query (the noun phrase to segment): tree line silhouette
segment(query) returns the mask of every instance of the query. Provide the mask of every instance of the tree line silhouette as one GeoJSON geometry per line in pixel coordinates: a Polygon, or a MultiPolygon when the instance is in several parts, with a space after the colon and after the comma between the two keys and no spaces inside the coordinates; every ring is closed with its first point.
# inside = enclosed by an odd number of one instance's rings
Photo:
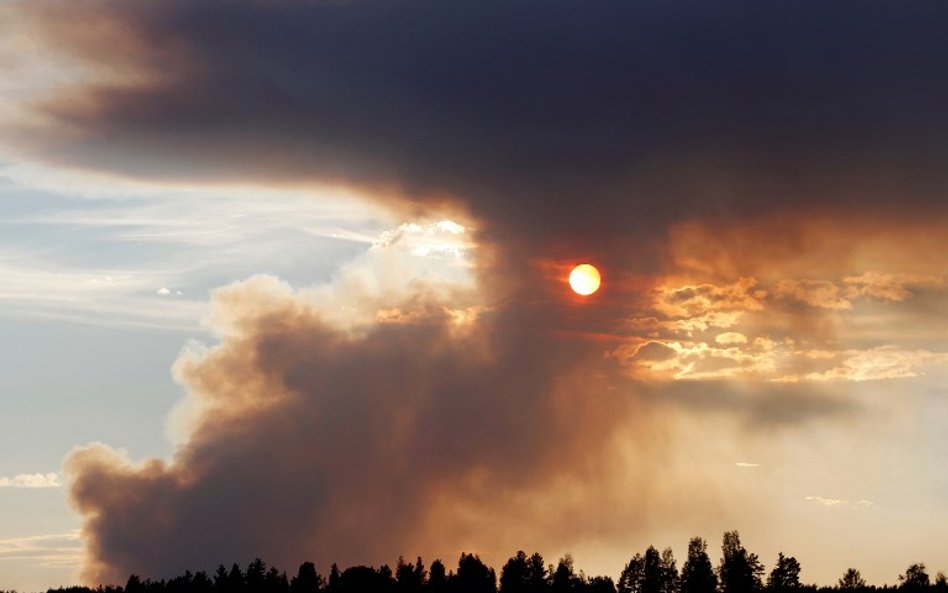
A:
{"type": "Polygon", "coordinates": [[[642,553],[635,554],[623,568],[617,582],[606,576],[587,576],[581,571],[577,572],[568,554],[555,565],[546,563],[539,553],[518,552],[503,565],[499,576],[475,554],[461,553],[456,569],[450,570],[438,559],[426,567],[420,557],[412,564],[400,557],[395,567],[354,566],[341,570],[333,563],[328,576],[321,575],[312,562],[304,562],[293,577],[257,558],[244,569],[234,563],[229,570],[221,564],[213,574],[187,571],[182,575],[166,580],[143,580],[137,575],[131,575],[124,586],[74,587],[50,589],[46,593],[831,593],[948,593],[945,574],[940,572],[932,579],[923,563],[912,564],[898,578],[898,585],[877,587],[867,584],[858,570],[848,567],[834,587],[801,584],[799,561],[780,552],[769,575],[757,556],[743,548],[737,530],[724,533],[720,563],[714,567],[707,552],[707,544],[700,536],[690,539],[686,558],[680,570],[670,548],[660,551],[651,546],[642,553]]]}

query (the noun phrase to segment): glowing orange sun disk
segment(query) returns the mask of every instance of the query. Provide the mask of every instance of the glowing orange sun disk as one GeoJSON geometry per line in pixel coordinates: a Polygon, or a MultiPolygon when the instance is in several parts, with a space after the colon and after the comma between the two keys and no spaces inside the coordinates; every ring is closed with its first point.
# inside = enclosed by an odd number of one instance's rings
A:
{"type": "Polygon", "coordinates": [[[569,278],[569,283],[573,291],[580,295],[585,296],[591,295],[599,289],[601,282],[601,277],[600,273],[596,267],[588,263],[584,263],[574,267],[570,273],[569,278]]]}

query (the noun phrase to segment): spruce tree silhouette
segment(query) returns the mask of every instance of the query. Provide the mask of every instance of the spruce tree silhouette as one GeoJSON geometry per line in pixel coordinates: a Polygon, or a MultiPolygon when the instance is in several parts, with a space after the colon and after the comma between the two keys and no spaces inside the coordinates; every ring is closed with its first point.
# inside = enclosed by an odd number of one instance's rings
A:
{"type": "Polygon", "coordinates": [[[165,585],[164,590],[165,593],[191,593],[194,583],[194,575],[190,570],[186,570],[184,574],[169,579],[165,585]]]}
{"type": "Polygon", "coordinates": [[[756,554],[749,553],[741,544],[738,531],[731,531],[724,534],[722,546],[722,557],[718,571],[722,593],[758,593],[762,588],[762,577],[764,569],[756,554]]]}
{"type": "Polygon", "coordinates": [[[777,561],[768,578],[767,589],[772,593],[791,593],[800,589],[801,584],[799,578],[801,568],[799,562],[793,557],[786,557],[780,551],[777,561]]]}
{"type": "Polygon", "coordinates": [[[427,593],[448,593],[448,577],[446,573],[446,568],[440,559],[436,559],[431,565],[429,572],[429,576],[427,586],[427,593]]]}
{"type": "Polygon", "coordinates": [[[396,590],[399,593],[423,593],[426,582],[427,572],[425,569],[420,556],[414,565],[405,562],[404,557],[399,557],[395,570],[396,590]]]}
{"type": "Polygon", "coordinates": [[[244,593],[245,587],[245,578],[241,569],[237,563],[234,563],[231,568],[228,574],[226,586],[226,593],[244,593]]]}
{"type": "Polygon", "coordinates": [[[265,593],[265,581],[267,566],[265,562],[260,558],[256,558],[248,565],[245,578],[246,589],[247,593],[265,593]]]}
{"type": "Polygon", "coordinates": [[[659,591],[662,593],[679,593],[679,575],[675,559],[671,548],[667,548],[662,551],[660,562],[660,580],[659,591]]]}
{"type": "Polygon", "coordinates": [[[547,593],[549,590],[551,576],[545,562],[543,557],[539,552],[535,552],[528,560],[528,581],[531,593],[547,593]]]}
{"type": "Polygon", "coordinates": [[[146,593],[145,587],[138,575],[132,573],[129,577],[123,590],[127,593],[146,593]]]}
{"type": "Polygon", "coordinates": [[[716,593],[718,580],[707,552],[707,544],[701,537],[694,537],[689,542],[687,559],[682,568],[680,587],[681,593],[716,593]]]}
{"type": "Polygon", "coordinates": [[[191,580],[190,591],[192,593],[212,593],[213,588],[213,584],[210,578],[204,570],[196,572],[192,581],[191,580]]]}
{"type": "Polygon", "coordinates": [[[574,572],[573,559],[569,554],[560,559],[555,570],[553,572],[550,587],[550,593],[570,593],[579,589],[581,581],[574,572]]]}
{"type": "Polygon", "coordinates": [[[529,559],[524,551],[520,550],[506,562],[501,571],[499,593],[530,593],[531,591],[529,559]]]}
{"type": "Polygon", "coordinates": [[[329,578],[328,577],[327,593],[337,593],[339,589],[341,576],[339,569],[336,563],[333,563],[331,566],[329,578]]]}
{"type": "Polygon", "coordinates": [[[837,584],[837,588],[842,591],[849,593],[865,589],[867,585],[866,582],[861,575],[860,571],[854,568],[848,568],[839,580],[837,584]]]}
{"type": "Polygon", "coordinates": [[[462,553],[459,560],[457,573],[451,581],[451,593],[496,593],[496,577],[494,571],[483,563],[477,555],[462,553]]]}
{"type": "Polygon", "coordinates": [[[297,575],[290,581],[290,593],[318,593],[324,588],[325,584],[323,577],[317,571],[313,562],[305,562],[299,566],[297,575]]]}
{"type": "Polygon", "coordinates": [[[229,574],[227,570],[223,564],[220,564],[214,574],[213,593],[228,593],[227,587],[229,574]]]}
{"type": "Polygon", "coordinates": [[[632,557],[623,569],[616,587],[618,593],[657,593],[676,592],[678,576],[673,555],[670,549],[666,550],[664,562],[662,556],[654,546],[649,546],[644,555],[638,554],[632,557]]]}
{"type": "Polygon", "coordinates": [[[630,560],[623,569],[616,587],[618,593],[641,593],[644,576],[644,559],[641,554],[636,553],[630,560]]]}
{"type": "Polygon", "coordinates": [[[270,567],[264,578],[263,593],[289,593],[289,585],[286,573],[277,569],[276,567],[270,567]]]}

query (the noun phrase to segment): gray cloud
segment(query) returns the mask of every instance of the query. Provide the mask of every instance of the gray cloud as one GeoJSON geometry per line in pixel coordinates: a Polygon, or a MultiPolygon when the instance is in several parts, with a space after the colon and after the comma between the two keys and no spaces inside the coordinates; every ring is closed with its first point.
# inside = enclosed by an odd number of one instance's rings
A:
{"type": "Polygon", "coordinates": [[[410,196],[413,200],[459,199],[498,234],[536,253],[589,251],[606,260],[662,228],[663,223],[687,217],[745,217],[780,209],[887,209],[898,195],[901,216],[940,207],[945,178],[941,160],[948,138],[939,116],[948,88],[942,61],[948,50],[938,27],[947,9],[933,3],[897,6],[880,2],[839,2],[808,9],[739,1],[617,4],[613,3],[396,2],[371,0],[343,3],[230,3],[223,9],[183,1],[150,5],[84,0],[63,11],[53,2],[21,3],[18,10],[35,21],[55,48],[86,60],[103,78],[62,91],[33,105],[48,125],[17,140],[50,160],[141,177],[294,182],[332,180],[410,196]],[[88,20],[98,23],[94,34],[86,30],[88,20]]]}

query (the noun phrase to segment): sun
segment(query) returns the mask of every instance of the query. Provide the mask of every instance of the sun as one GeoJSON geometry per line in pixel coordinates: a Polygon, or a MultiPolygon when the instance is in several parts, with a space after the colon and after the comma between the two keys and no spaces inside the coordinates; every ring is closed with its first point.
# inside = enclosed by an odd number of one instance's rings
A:
{"type": "Polygon", "coordinates": [[[601,282],[601,276],[599,271],[595,266],[585,263],[574,267],[570,273],[569,278],[569,283],[573,291],[580,295],[585,296],[591,295],[599,289],[601,282]]]}

